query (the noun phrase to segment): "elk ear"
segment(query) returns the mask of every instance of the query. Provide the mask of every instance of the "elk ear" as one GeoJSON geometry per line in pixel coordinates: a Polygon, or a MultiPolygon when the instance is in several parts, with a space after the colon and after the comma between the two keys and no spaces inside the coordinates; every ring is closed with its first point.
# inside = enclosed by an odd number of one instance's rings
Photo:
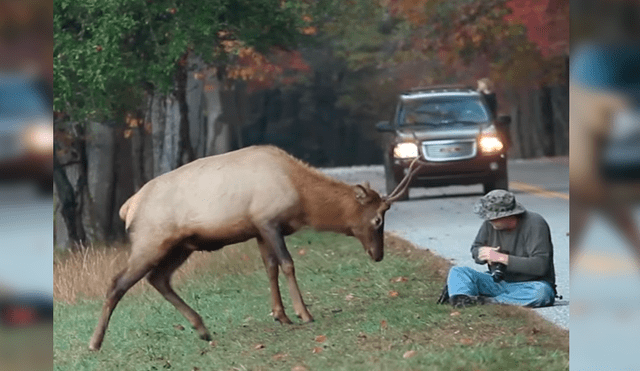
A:
{"type": "Polygon", "coordinates": [[[356,195],[356,199],[357,199],[359,203],[363,204],[363,205],[367,203],[369,199],[369,193],[368,188],[362,185],[358,184],[352,187],[356,195]]]}

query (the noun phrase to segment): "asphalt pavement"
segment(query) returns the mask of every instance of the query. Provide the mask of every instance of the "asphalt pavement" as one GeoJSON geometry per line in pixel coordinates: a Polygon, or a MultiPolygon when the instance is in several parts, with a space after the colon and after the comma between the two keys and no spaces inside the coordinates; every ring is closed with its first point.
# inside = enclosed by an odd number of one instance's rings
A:
{"type": "MultiPolygon", "coordinates": [[[[386,215],[385,231],[392,232],[415,244],[418,248],[430,250],[457,265],[469,266],[480,271],[485,271],[487,267],[476,264],[471,258],[470,248],[482,221],[472,212],[474,203],[483,195],[481,185],[410,189],[410,200],[395,203],[386,215]]],[[[551,230],[554,247],[554,260],[558,293],[564,297],[551,307],[534,309],[541,316],[565,329],[569,329],[569,302],[570,298],[569,281],[569,202],[568,157],[525,160],[513,160],[509,162],[510,189],[515,193],[516,197],[527,209],[541,214],[548,222],[551,230]]],[[[328,174],[338,179],[352,184],[368,181],[372,188],[384,194],[384,171],[382,166],[362,166],[358,167],[323,169],[328,174]]]]}

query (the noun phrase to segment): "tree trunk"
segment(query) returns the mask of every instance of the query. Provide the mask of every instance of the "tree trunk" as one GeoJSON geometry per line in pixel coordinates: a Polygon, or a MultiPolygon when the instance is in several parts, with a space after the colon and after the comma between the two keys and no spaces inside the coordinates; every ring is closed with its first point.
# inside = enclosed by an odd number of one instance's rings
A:
{"type": "Polygon", "coordinates": [[[69,247],[73,249],[86,242],[86,235],[83,220],[83,194],[86,187],[87,156],[84,146],[84,131],[81,125],[70,123],[67,128],[68,136],[72,139],[61,149],[62,143],[57,141],[53,157],[54,169],[54,187],[59,204],[59,215],[64,223],[68,238],[61,239],[63,247],[69,247]]]}
{"type": "Polygon", "coordinates": [[[177,168],[179,162],[178,149],[178,141],[180,137],[180,127],[181,117],[179,104],[176,98],[171,94],[167,96],[160,94],[154,94],[151,111],[153,147],[154,171],[154,178],[177,168]]]}
{"type": "Polygon", "coordinates": [[[88,221],[90,228],[92,241],[107,241],[111,228],[112,214],[114,210],[114,173],[115,149],[115,135],[113,124],[108,124],[92,122],[88,124],[88,135],[85,144],[87,151],[87,173],[88,201],[87,205],[88,221]]]}
{"type": "Polygon", "coordinates": [[[216,124],[223,110],[221,96],[222,83],[216,71],[210,71],[205,74],[204,88],[203,95],[204,93],[206,112],[206,134],[205,155],[207,156],[217,154],[216,149],[216,135],[218,134],[216,130],[216,124]]]}
{"type": "Polygon", "coordinates": [[[179,111],[179,134],[177,146],[177,154],[178,162],[175,167],[183,165],[196,159],[190,138],[189,109],[187,101],[188,63],[188,58],[189,52],[186,52],[178,63],[178,69],[176,74],[175,83],[176,87],[174,94],[176,98],[179,111]]]}

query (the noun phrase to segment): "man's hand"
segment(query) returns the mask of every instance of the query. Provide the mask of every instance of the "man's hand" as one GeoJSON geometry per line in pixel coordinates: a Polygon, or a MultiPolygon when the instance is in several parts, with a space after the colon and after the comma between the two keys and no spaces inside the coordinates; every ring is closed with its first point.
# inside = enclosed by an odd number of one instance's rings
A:
{"type": "Polygon", "coordinates": [[[478,252],[478,256],[479,260],[484,260],[491,264],[496,263],[500,263],[508,265],[508,260],[509,255],[497,251],[501,248],[499,247],[484,246],[479,248],[478,252]]]}

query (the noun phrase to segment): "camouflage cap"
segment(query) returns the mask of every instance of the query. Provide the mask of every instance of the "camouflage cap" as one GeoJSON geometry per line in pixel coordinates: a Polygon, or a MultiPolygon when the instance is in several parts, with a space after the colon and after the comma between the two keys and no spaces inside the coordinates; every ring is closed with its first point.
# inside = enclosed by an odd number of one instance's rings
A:
{"type": "Polygon", "coordinates": [[[474,213],[478,214],[480,217],[486,220],[492,220],[513,215],[524,213],[526,210],[523,205],[517,202],[513,193],[505,190],[498,189],[490,192],[479,199],[474,206],[474,213]]]}

